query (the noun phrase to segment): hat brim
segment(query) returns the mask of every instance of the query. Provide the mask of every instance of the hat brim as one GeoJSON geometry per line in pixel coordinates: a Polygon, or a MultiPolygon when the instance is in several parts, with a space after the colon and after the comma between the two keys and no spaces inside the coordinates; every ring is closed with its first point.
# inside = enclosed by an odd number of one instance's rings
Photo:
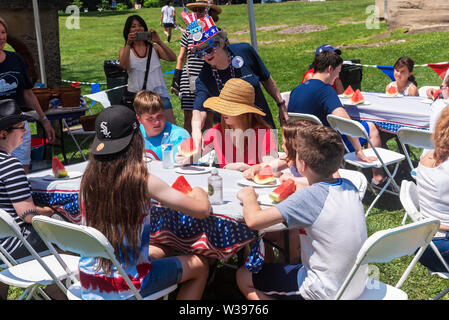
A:
{"type": "Polygon", "coordinates": [[[0,130],[4,130],[9,128],[13,126],[15,124],[25,121],[35,121],[35,119],[33,117],[26,115],[22,113],[23,114],[15,115],[11,115],[0,119],[0,130]]]}
{"type": "Polygon", "coordinates": [[[126,148],[129,144],[135,132],[134,130],[130,135],[117,139],[112,140],[106,139],[102,140],[98,139],[96,135],[92,144],[91,151],[94,155],[107,155],[117,153],[121,151],[126,148]]]}
{"type": "MultiPolygon", "coordinates": [[[[207,5],[207,3],[198,2],[194,2],[192,3],[188,3],[186,6],[187,8],[191,10],[196,7],[206,7],[207,5]]],[[[222,11],[222,9],[218,6],[214,4],[209,4],[210,9],[214,10],[217,14],[220,14],[222,11]]]]}
{"type": "Polygon", "coordinates": [[[256,107],[250,105],[233,102],[225,100],[219,97],[209,97],[204,103],[204,107],[211,109],[221,114],[229,116],[236,116],[247,113],[253,113],[261,115],[261,116],[265,116],[266,114],[256,107]]]}

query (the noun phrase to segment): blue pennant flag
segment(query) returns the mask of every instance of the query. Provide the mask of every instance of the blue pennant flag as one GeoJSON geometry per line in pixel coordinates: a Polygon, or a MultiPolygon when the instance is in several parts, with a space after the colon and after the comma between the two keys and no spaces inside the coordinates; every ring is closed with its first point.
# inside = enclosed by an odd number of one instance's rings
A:
{"type": "Polygon", "coordinates": [[[386,65],[377,65],[377,68],[381,70],[383,72],[388,76],[389,76],[392,81],[395,81],[394,74],[394,66],[386,65]]]}

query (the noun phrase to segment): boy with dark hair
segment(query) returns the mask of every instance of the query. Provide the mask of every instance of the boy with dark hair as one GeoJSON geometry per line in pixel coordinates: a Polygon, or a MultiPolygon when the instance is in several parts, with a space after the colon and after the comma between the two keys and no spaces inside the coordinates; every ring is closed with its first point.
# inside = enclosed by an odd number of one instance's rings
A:
{"type": "MultiPolygon", "coordinates": [[[[327,114],[333,114],[340,117],[350,119],[337,94],[331,85],[339,75],[343,61],[341,57],[334,51],[325,50],[317,54],[313,63],[315,71],[311,79],[301,84],[291,91],[288,107],[288,112],[312,114],[318,117],[325,126],[329,126],[327,119],[327,114]]],[[[347,136],[341,136],[349,151],[355,151],[357,156],[361,161],[370,162],[377,160],[375,157],[366,157],[363,152],[362,146],[367,144],[366,139],[360,139],[347,136]]],[[[361,121],[375,147],[381,147],[382,144],[379,132],[374,123],[370,122],[361,121]]],[[[387,180],[382,168],[373,168],[373,176],[372,183],[377,186],[387,180]]]]}
{"type": "MultiPolygon", "coordinates": [[[[257,195],[252,187],[243,188],[237,195],[242,202],[245,222],[251,229],[260,230],[282,222],[290,228],[303,228],[300,235],[302,264],[292,265],[281,263],[265,263],[259,273],[252,273],[242,266],[237,272],[237,284],[246,298],[251,300],[266,299],[333,299],[355,261],[357,254],[367,237],[366,225],[363,207],[357,189],[349,180],[342,178],[333,178],[332,174],[337,170],[343,160],[344,146],[338,133],[331,128],[319,125],[313,125],[298,129],[296,144],[296,168],[301,175],[307,178],[309,186],[298,190],[283,202],[262,211],[257,201],[257,195]]],[[[366,266],[359,270],[343,299],[355,299],[361,295],[364,290],[367,278],[366,266]]]]}

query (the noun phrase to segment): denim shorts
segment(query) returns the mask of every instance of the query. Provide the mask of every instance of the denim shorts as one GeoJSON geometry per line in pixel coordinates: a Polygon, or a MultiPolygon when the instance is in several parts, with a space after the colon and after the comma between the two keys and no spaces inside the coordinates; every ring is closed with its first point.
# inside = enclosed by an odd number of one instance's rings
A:
{"type": "MultiPolygon", "coordinates": [[[[352,145],[352,143],[351,143],[346,135],[341,135],[342,137],[342,139],[349,151],[350,152],[354,152],[355,150],[352,145]]],[[[367,132],[368,136],[370,135],[370,132],[368,123],[364,121],[360,121],[360,122],[363,126],[367,132]]],[[[367,140],[363,138],[359,138],[359,141],[362,147],[367,144],[368,140],[367,140]]]]}
{"type": "Polygon", "coordinates": [[[305,300],[299,293],[299,288],[297,276],[303,264],[292,265],[280,263],[264,263],[260,272],[251,274],[254,287],[255,288],[274,298],[281,300],[305,300]]]}
{"type": "MultiPolygon", "coordinates": [[[[145,297],[170,286],[181,282],[182,276],[182,265],[180,260],[176,257],[167,257],[151,261],[152,265],[151,271],[149,275],[143,282],[142,287],[140,290],[140,294],[145,297]]],[[[135,300],[135,297],[132,297],[128,300],[135,300]]]]}
{"type": "MultiPolygon", "coordinates": [[[[428,246],[419,260],[420,263],[429,269],[434,272],[448,272],[444,266],[439,259],[430,246],[428,246]]],[[[439,251],[444,260],[449,264],[449,233],[446,233],[446,237],[434,237],[432,241],[435,245],[439,251]]]]}
{"type": "Polygon", "coordinates": [[[162,97],[161,95],[161,99],[163,104],[163,108],[166,109],[173,109],[171,102],[170,103],[170,98],[166,97],[162,97]]]}
{"type": "Polygon", "coordinates": [[[31,162],[31,134],[29,126],[27,121],[25,121],[25,126],[27,130],[23,138],[23,143],[16,148],[12,153],[12,156],[16,157],[21,163],[23,165],[29,165],[31,162]]]}

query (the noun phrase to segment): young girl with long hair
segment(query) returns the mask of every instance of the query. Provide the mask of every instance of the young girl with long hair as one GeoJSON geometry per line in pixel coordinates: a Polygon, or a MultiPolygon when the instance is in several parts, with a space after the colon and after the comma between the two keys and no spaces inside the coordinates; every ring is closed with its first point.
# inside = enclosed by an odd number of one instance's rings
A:
{"type": "Polygon", "coordinates": [[[394,81],[387,85],[386,89],[387,88],[392,85],[397,87],[399,93],[405,96],[419,96],[417,85],[417,83],[413,74],[414,62],[411,58],[407,57],[400,57],[394,65],[394,75],[395,81],[394,81]]]}
{"type": "MultiPolygon", "coordinates": [[[[208,272],[208,263],[205,257],[193,255],[185,255],[153,260],[149,260],[150,223],[151,209],[150,200],[154,199],[161,202],[163,206],[180,211],[196,218],[205,218],[209,216],[210,204],[206,192],[195,186],[189,196],[179,192],[148,171],[146,164],[143,159],[143,140],[135,113],[125,106],[111,106],[100,113],[96,120],[96,134],[92,147],[90,158],[81,182],[80,197],[84,223],[97,229],[104,234],[114,248],[117,257],[143,297],[176,283],[183,283],[178,294],[177,299],[200,299],[206,283],[208,272]]],[[[83,299],[125,299],[131,297],[131,292],[110,261],[102,258],[98,259],[81,257],[80,264],[80,280],[83,290],[83,299]]]]}

